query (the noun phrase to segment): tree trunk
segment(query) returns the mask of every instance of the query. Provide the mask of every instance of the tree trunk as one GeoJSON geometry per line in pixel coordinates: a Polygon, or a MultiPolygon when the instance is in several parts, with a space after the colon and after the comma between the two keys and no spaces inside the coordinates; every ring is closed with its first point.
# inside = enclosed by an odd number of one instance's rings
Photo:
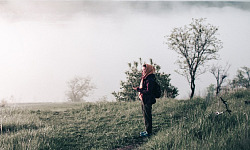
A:
{"type": "Polygon", "coordinates": [[[218,85],[216,89],[216,96],[218,96],[220,92],[220,85],[218,85]]]}
{"type": "Polygon", "coordinates": [[[194,95],[195,89],[195,83],[194,82],[195,80],[192,76],[191,81],[191,92],[190,99],[192,99],[194,95]]]}
{"type": "Polygon", "coordinates": [[[217,97],[219,95],[220,87],[219,81],[219,77],[218,75],[217,81],[216,94],[217,97]]]}

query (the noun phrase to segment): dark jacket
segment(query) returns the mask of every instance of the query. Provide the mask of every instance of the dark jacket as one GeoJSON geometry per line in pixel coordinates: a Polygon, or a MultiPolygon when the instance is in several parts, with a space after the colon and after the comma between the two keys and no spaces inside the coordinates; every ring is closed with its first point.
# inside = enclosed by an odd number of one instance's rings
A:
{"type": "Polygon", "coordinates": [[[137,88],[137,91],[142,93],[143,95],[142,94],[143,103],[146,104],[154,104],[156,101],[155,96],[153,94],[154,84],[155,86],[154,82],[155,84],[155,75],[153,74],[151,74],[147,76],[146,79],[143,80],[143,85],[141,89],[139,88],[137,88]]]}

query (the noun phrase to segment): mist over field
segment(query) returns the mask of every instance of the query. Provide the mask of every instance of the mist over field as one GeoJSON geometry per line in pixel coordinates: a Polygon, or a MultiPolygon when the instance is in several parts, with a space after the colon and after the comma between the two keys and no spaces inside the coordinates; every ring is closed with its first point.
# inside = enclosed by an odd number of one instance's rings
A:
{"type": "MultiPolygon", "coordinates": [[[[179,89],[179,94],[178,98],[188,97],[190,89],[187,80],[175,72],[178,67],[175,63],[178,55],[173,51],[169,50],[166,44],[164,36],[169,35],[174,27],[181,27],[190,23],[193,18],[207,18],[207,22],[219,27],[219,31],[217,37],[223,41],[223,48],[219,51],[220,59],[220,64],[226,64],[228,62],[231,66],[228,79],[232,79],[239,67],[250,66],[249,56],[250,14],[250,2],[142,2],[138,1],[130,2],[113,2],[55,1],[0,1],[0,99],[4,98],[12,102],[59,102],[66,101],[65,93],[67,90],[66,82],[76,76],[90,76],[97,89],[93,91],[90,97],[85,99],[89,101],[95,101],[104,99],[115,100],[111,93],[120,89],[120,80],[125,80],[125,72],[128,68],[127,63],[137,61],[139,57],[148,62],[151,57],[154,62],[158,64],[162,67],[161,71],[171,74],[171,84],[175,86],[179,89]]],[[[202,94],[208,85],[216,82],[212,74],[208,72],[199,77],[196,83],[196,94],[202,94]]]]}

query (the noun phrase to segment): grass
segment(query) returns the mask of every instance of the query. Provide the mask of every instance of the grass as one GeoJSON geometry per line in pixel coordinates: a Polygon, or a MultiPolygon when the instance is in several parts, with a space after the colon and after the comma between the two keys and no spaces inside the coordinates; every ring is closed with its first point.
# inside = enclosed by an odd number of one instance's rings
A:
{"type": "Polygon", "coordinates": [[[31,104],[14,106],[8,106],[1,108],[2,131],[0,137],[0,149],[54,149],[132,149],[210,149],[250,149],[250,142],[249,121],[248,116],[250,113],[250,106],[244,104],[244,101],[250,99],[250,90],[246,90],[222,96],[227,102],[232,111],[231,115],[226,112],[219,115],[215,115],[215,111],[225,111],[225,107],[217,97],[208,102],[201,98],[196,98],[192,100],[159,99],[153,106],[153,130],[154,134],[149,138],[141,138],[138,133],[144,130],[143,119],[141,111],[140,102],[111,102],[89,103],[57,103],[31,104]]]}

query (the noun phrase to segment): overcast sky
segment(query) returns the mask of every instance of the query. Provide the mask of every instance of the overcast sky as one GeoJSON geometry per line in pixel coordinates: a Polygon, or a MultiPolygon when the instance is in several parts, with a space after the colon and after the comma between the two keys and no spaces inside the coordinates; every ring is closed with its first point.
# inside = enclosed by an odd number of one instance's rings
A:
{"type": "MultiPolygon", "coordinates": [[[[185,78],[174,72],[178,67],[176,61],[178,56],[175,52],[170,50],[164,42],[165,40],[164,36],[169,35],[174,27],[182,27],[192,22],[192,18],[207,18],[207,22],[219,27],[219,29],[217,37],[223,41],[223,48],[219,53],[221,59],[219,64],[224,65],[228,62],[231,66],[229,73],[229,79],[233,78],[238,68],[244,66],[250,67],[250,51],[249,47],[250,23],[250,2],[141,2],[137,1],[133,2],[92,2],[70,1],[24,1],[20,2],[16,1],[0,1],[0,99],[10,100],[13,97],[11,101],[16,102],[59,102],[66,101],[65,92],[67,88],[66,82],[76,76],[90,76],[97,88],[87,100],[90,101],[95,101],[107,96],[109,101],[115,98],[110,94],[114,91],[119,91],[121,80],[125,80],[125,76],[124,72],[129,69],[127,63],[136,61],[140,58],[147,62],[151,58],[162,67],[161,71],[171,74],[171,84],[178,88],[180,94],[177,98],[184,98],[188,97],[190,90],[188,83],[185,78]]],[[[200,76],[196,83],[196,94],[202,94],[211,83],[215,84],[215,79],[209,72],[200,76]]]]}

